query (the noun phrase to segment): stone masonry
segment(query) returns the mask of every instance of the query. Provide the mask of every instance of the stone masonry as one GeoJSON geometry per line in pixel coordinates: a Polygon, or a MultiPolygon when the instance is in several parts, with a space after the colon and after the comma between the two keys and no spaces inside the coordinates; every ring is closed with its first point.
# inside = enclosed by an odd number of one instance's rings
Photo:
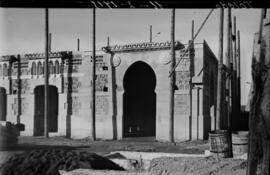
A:
{"type": "MultiPolygon", "coordinates": [[[[162,43],[142,43],[119,46],[103,47],[104,52],[96,55],[96,138],[101,139],[120,139],[131,136],[153,136],[160,141],[169,141],[169,91],[170,81],[169,77],[170,65],[170,41],[162,43]],[[133,86],[125,84],[130,81],[133,86]]],[[[74,138],[81,138],[90,137],[91,129],[90,117],[91,118],[91,68],[92,57],[90,52],[65,51],[49,53],[49,130],[49,136],[70,136],[74,138]]],[[[174,132],[175,141],[188,140],[191,128],[192,139],[207,139],[209,130],[214,129],[216,105],[217,59],[205,41],[194,45],[184,56],[176,70],[174,132]],[[190,121],[190,76],[192,76],[192,116],[190,121]]],[[[0,120],[24,123],[26,129],[19,134],[27,136],[40,136],[44,130],[44,85],[44,54],[26,54],[24,55],[17,55],[1,56],[0,61],[0,120]]],[[[176,63],[185,52],[185,45],[176,41],[176,63]]]]}

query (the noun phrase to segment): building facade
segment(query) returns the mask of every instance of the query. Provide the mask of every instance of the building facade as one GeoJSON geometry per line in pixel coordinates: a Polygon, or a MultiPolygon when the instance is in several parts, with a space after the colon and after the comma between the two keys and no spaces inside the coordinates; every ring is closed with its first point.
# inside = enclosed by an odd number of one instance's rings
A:
{"type": "MultiPolygon", "coordinates": [[[[119,46],[103,47],[104,53],[96,55],[96,117],[95,122],[97,139],[121,139],[127,137],[140,137],[151,136],[160,141],[169,141],[169,120],[170,80],[169,76],[171,59],[170,54],[171,42],[161,43],[142,43],[119,46]]],[[[209,130],[214,129],[215,120],[217,72],[218,66],[217,59],[205,41],[195,45],[186,51],[185,45],[176,41],[176,63],[180,59],[180,64],[176,67],[175,74],[176,78],[174,100],[174,141],[181,141],[191,139],[207,139],[209,130]],[[190,107],[190,76],[192,76],[192,104],[190,107]],[[192,110],[192,114],[190,118],[190,110],[192,110]],[[185,54],[181,60],[180,57],[185,54]]],[[[49,136],[66,136],[74,138],[81,138],[90,137],[91,133],[91,69],[92,59],[91,52],[83,52],[70,51],[49,53],[49,107],[48,122],[49,136]]],[[[23,123],[26,129],[20,135],[31,136],[39,136],[44,134],[44,54],[26,54],[13,56],[1,56],[0,61],[0,120],[23,123]]]]}

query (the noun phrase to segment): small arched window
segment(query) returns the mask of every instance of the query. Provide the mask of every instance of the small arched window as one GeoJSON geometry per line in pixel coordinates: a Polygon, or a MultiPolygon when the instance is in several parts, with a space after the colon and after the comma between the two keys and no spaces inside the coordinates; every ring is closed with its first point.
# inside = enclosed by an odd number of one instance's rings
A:
{"type": "Polygon", "coordinates": [[[4,76],[3,75],[2,65],[0,63],[0,76],[4,76]]]}
{"type": "Polygon", "coordinates": [[[51,60],[49,63],[49,74],[54,74],[54,69],[53,62],[51,60]]]}
{"type": "Polygon", "coordinates": [[[55,61],[55,74],[59,74],[59,62],[57,61],[55,61]]]}
{"type": "Polygon", "coordinates": [[[34,61],[32,64],[31,74],[34,75],[38,74],[37,73],[36,63],[34,61]]]}
{"type": "Polygon", "coordinates": [[[8,70],[7,65],[8,64],[4,63],[3,68],[3,76],[8,76],[8,70]]]}
{"type": "Polygon", "coordinates": [[[43,70],[41,62],[38,62],[37,70],[37,74],[40,75],[42,74],[43,70]]]}

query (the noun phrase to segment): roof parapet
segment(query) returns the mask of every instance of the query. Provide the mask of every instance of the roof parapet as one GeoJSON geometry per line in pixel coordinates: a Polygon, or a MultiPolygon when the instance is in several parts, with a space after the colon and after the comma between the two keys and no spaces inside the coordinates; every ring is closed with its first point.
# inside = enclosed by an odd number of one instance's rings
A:
{"type": "MultiPolygon", "coordinates": [[[[30,54],[24,54],[20,55],[20,59],[25,60],[30,60],[41,59],[45,58],[45,53],[32,53],[30,54]]],[[[72,51],[62,51],[60,52],[50,52],[49,54],[49,58],[61,58],[65,59],[67,56],[72,55],[72,51]]],[[[17,60],[17,56],[13,55],[5,55],[0,57],[0,61],[15,61],[17,60]]]]}
{"type": "MultiPolygon", "coordinates": [[[[50,52],[49,54],[49,58],[63,58],[67,56],[68,55],[72,54],[72,51],[62,51],[60,52],[50,52]]],[[[32,54],[27,54],[20,56],[23,58],[30,59],[28,60],[40,59],[45,58],[45,53],[34,53],[32,54]]]]}
{"type": "MultiPolygon", "coordinates": [[[[118,45],[102,47],[102,50],[107,53],[114,52],[112,53],[129,52],[147,51],[152,50],[166,50],[171,48],[171,42],[167,41],[168,42],[149,42],[130,44],[122,45],[118,45]]],[[[180,50],[184,48],[184,45],[178,41],[175,41],[175,50],[180,50]]]]}

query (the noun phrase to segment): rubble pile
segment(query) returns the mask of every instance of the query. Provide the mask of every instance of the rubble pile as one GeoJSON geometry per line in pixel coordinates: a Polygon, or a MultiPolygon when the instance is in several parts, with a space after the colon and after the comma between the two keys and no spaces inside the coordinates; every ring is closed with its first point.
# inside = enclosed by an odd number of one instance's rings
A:
{"type": "Polygon", "coordinates": [[[123,168],[106,158],[98,155],[94,153],[81,152],[62,150],[33,150],[35,151],[26,152],[19,154],[15,155],[8,160],[2,167],[0,171],[0,174],[7,175],[59,175],[59,170],[71,171],[72,170],[81,168],[82,169],[110,170],[124,170],[123,168]]]}

